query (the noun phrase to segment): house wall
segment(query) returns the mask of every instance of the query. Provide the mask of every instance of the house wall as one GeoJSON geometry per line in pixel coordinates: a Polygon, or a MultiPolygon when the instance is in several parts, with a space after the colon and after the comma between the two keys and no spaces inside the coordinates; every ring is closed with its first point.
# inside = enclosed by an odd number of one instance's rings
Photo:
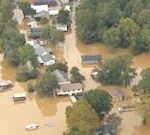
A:
{"type": "Polygon", "coordinates": [[[83,91],[83,89],[79,89],[77,90],[71,90],[67,91],[59,90],[57,91],[57,95],[69,95],[67,96],[75,95],[79,93],[82,93],[83,91]]]}

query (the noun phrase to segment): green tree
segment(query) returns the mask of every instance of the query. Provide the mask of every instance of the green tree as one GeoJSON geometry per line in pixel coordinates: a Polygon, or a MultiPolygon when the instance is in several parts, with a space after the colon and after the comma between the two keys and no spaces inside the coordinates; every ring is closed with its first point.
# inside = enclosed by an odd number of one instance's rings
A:
{"type": "Polygon", "coordinates": [[[58,88],[58,85],[57,80],[55,76],[50,73],[52,72],[45,72],[43,76],[37,81],[36,88],[38,93],[42,95],[49,96],[50,95],[54,95],[55,93],[56,88],[58,88]]]}
{"type": "Polygon", "coordinates": [[[60,70],[66,72],[68,71],[68,67],[66,63],[57,63],[50,65],[46,68],[46,72],[52,72],[57,69],[58,70],[60,70]]]}
{"type": "Polygon", "coordinates": [[[70,71],[71,77],[71,81],[74,83],[83,83],[81,82],[85,80],[85,77],[84,76],[80,74],[79,69],[76,67],[72,67],[72,69],[70,71]]]}
{"type": "Polygon", "coordinates": [[[110,110],[112,106],[112,99],[108,92],[104,91],[105,90],[94,89],[90,91],[85,95],[85,98],[87,101],[95,111],[96,111],[100,118],[103,118],[101,117],[105,114],[103,113],[108,113],[110,110]]]}
{"type": "Polygon", "coordinates": [[[119,28],[111,27],[113,28],[111,28],[104,32],[103,37],[103,41],[107,44],[113,48],[117,48],[120,47],[120,42],[121,44],[120,39],[121,41],[120,36],[121,32],[120,32],[119,28]]]}
{"type": "Polygon", "coordinates": [[[91,107],[85,100],[82,100],[77,102],[76,103],[72,105],[74,106],[67,107],[66,111],[67,119],[67,123],[69,130],[68,135],[90,135],[98,128],[99,128],[100,123],[96,113],[91,107]],[[86,111],[86,116],[85,114],[86,111]]]}
{"type": "Polygon", "coordinates": [[[70,17],[70,12],[66,10],[60,10],[59,13],[58,18],[57,16],[57,21],[59,24],[63,24],[69,26],[70,24],[70,20],[71,22],[70,17]]]}
{"type": "Polygon", "coordinates": [[[32,46],[30,45],[24,45],[24,46],[20,48],[19,54],[21,63],[23,64],[27,64],[28,60],[29,61],[31,62],[33,67],[36,67],[37,65],[37,60],[35,52],[32,46]]]}
{"type": "Polygon", "coordinates": [[[106,61],[99,66],[100,67],[95,70],[98,70],[97,81],[99,81],[104,84],[108,84],[119,85],[127,86],[130,85],[131,80],[135,77],[136,73],[135,74],[135,69],[131,67],[131,57],[127,55],[121,55],[116,57],[115,57],[106,61]]]}
{"type": "Polygon", "coordinates": [[[130,18],[123,18],[125,19],[121,19],[120,22],[119,26],[121,33],[121,47],[126,48],[131,45],[132,41],[132,39],[135,35],[136,36],[140,29],[138,25],[137,25],[135,21],[130,18]]]}
{"type": "Polygon", "coordinates": [[[32,9],[29,2],[24,1],[23,3],[23,1],[18,3],[19,4],[19,8],[21,8],[25,16],[26,15],[33,15],[37,12],[36,11],[32,9]]]}
{"type": "Polygon", "coordinates": [[[64,36],[63,32],[56,30],[56,28],[48,25],[48,26],[45,27],[42,32],[42,37],[41,35],[42,38],[47,40],[54,44],[56,44],[56,43],[64,41],[64,36]]]}

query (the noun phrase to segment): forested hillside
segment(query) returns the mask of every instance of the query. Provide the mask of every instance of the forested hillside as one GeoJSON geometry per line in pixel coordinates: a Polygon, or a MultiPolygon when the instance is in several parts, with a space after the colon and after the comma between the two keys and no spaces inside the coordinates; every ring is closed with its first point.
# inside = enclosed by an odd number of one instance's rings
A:
{"type": "Polygon", "coordinates": [[[82,0],[80,5],[77,10],[77,34],[80,39],[81,40],[86,43],[103,42],[107,45],[112,48],[131,48],[132,52],[136,54],[143,52],[148,52],[150,49],[150,0],[82,0]]]}

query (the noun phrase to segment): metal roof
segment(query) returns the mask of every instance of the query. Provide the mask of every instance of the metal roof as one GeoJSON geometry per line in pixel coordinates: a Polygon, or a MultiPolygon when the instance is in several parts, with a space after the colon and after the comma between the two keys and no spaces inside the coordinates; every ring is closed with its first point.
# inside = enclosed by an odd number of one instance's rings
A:
{"type": "Polygon", "coordinates": [[[84,62],[87,63],[85,62],[90,63],[95,63],[101,61],[102,59],[101,55],[82,55],[81,57],[83,64],[84,62]]]}

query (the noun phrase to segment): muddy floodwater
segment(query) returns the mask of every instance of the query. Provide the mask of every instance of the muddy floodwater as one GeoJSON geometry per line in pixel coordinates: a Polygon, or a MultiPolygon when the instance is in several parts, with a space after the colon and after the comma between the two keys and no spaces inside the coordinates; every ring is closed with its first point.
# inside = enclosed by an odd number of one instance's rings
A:
{"type": "MultiPolygon", "coordinates": [[[[6,91],[0,93],[0,121],[1,119],[0,128],[0,135],[51,135],[62,135],[63,133],[66,129],[65,112],[65,108],[71,104],[70,100],[68,98],[60,97],[40,97],[34,94],[27,94],[27,100],[24,102],[13,103],[12,97],[15,92],[26,92],[26,88],[25,90],[21,83],[21,86],[18,82],[14,82],[14,86],[13,88],[6,91]],[[27,131],[25,130],[25,126],[30,123],[35,123],[33,122],[40,124],[40,128],[38,130],[32,131],[27,131]]],[[[1,62],[0,65],[0,74],[1,80],[4,79],[10,79],[14,81],[16,69],[5,63],[5,62],[1,62]]],[[[1,56],[1,61],[2,61],[2,57],[1,56]]]]}

